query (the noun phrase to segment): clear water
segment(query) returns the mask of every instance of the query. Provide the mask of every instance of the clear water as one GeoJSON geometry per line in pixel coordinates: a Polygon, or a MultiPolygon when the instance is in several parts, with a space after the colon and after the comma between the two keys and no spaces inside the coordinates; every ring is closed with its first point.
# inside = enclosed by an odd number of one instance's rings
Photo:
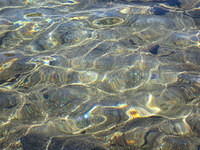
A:
{"type": "Polygon", "coordinates": [[[200,150],[200,25],[200,0],[194,0],[60,0],[0,0],[0,150],[200,150]]]}

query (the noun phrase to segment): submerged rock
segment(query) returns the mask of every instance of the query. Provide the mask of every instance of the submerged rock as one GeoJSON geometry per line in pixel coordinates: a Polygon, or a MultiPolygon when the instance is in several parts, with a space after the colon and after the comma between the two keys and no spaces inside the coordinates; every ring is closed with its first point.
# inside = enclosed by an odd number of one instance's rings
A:
{"type": "Polygon", "coordinates": [[[34,134],[29,134],[27,135],[22,137],[20,141],[21,141],[23,149],[26,150],[45,150],[43,149],[50,150],[76,150],[108,150],[103,146],[102,146],[101,142],[95,139],[91,136],[66,136],[48,137],[44,136],[46,135],[34,134]]]}
{"type": "Polygon", "coordinates": [[[47,0],[43,1],[35,0],[1,0],[0,5],[0,114],[0,149],[7,150],[131,150],[199,150],[200,140],[199,116],[200,110],[200,72],[199,0],[92,0],[47,0]]]}

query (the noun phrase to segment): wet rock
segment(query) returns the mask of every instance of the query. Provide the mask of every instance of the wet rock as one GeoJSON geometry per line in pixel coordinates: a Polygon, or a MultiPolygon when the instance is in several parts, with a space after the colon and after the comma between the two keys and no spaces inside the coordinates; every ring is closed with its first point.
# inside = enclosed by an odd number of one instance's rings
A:
{"type": "Polygon", "coordinates": [[[159,126],[159,129],[164,133],[170,135],[175,135],[180,136],[190,134],[190,130],[187,126],[183,121],[182,119],[175,119],[171,120],[166,120],[162,122],[159,126]]]}
{"type": "MultiPolygon", "coordinates": [[[[29,129],[29,133],[27,134],[41,134],[46,136],[47,137],[60,136],[68,134],[70,135],[79,130],[77,127],[77,126],[73,120],[62,118],[51,118],[51,119],[45,122],[45,124],[38,124],[38,126],[35,126],[29,129]]],[[[26,123],[30,123],[30,120],[29,122],[25,122],[26,123]]],[[[24,122],[24,120],[22,121],[24,122]]]]}
{"type": "Polygon", "coordinates": [[[139,31],[137,30],[141,31],[143,28],[143,30],[149,27],[151,27],[151,29],[155,27],[156,31],[161,31],[161,33],[163,29],[169,29],[173,30],[177,28],[177,26],[175,22],[176,21],[172,19],[174,18],[165,17],[161,16],[154,15],[156,16],[143,15],[139,15],[141,16],[138,16],[135,22],[131,25],[134,31],[139,31]]]}
{"type": "Polygon", "coordinates": [[[9,91],[1,89],[0,90],[0,98],[1,96],[0,101],[0,107],[1,109],[5,108],[7,109],[15,107],[20,102],[19,98],[20,98],[18,94],[17,93],[13,91],[9,91]]]}
{"type": "Polygon", "coordinates": [[[100,44],[90,50],[89,54],[87,54],[85,58],[87,60],[85,61],[92,60],[93,60],[100,57],[101,56],[107,53],[112,50],[113,42],[104,42],[100,44]]]}
{"type": "Polygon", "coordinates": [[[155,146],[157,142],[156,142],[158,138],[161,138],[159,137],[163,135],[162,134],[158,129],[154,128],[143,128],[138,127],[133,130],[131,130],[127,132],[117,132],[113,134],[110,140],[110,142],[111,146],[116,147],[121,147],[127,149],[148,149],[154,147],[154,144],[155,146]]]}
{"type": "Polygon", "coordinates": [[[97,141],[95,138],[88,136],[62,136],[52,137],[48,137],[44,135],[36,134],[29,134],[24,136],[20,139],[23,149],[26,150],[45,150],[43,149],[52,150],[76,150],[106,150],[106,149],[101,142],[97,141]]]}
{"type": "Polygon", "coordinates": [[[79,23],[81,24],[74,23],[76,22],[70,22],[72,23],[68,23],[59,25],[59,26],[55,32],[53,36],[55,36],[55,38],[60,40],[61,44],[73,45],[77,43],[78,42],[82,42],[80,41],[87,39],[85,38],[90,38],[91,34],[92,33],[86,30],[84,32],[83,28],[82,30],[80,30],[80,26],[82,29],[83,25],[83,24],[79,23]]]}
{"type": "Polygon", "coordinates": [[[189,115],[186,119],[187,124],[188,123],[191,128],[193,133],[197,136],[200,136],[200,125],[199,127],[200,122],[200,118],[199,114],[193,114],[189,115]]]}
{"type": "Polygon", "coordinates": [[[122,123],[123,121],[128,120],[128,117],[125,112],[126,110],[127,105],[122,103],[121,100],[123,100],[119,97],[115,96],[109,96],[101,98],[103,96],[101,95],[100,95],[96,98],[94,98],[98,101],[94,101],[93,99],[88,100],[87,103],[82,103],[84,104],[79,105],[79,107],[68,116],[74,120],[75,120],[76,124],[79,128],[86,128],[85,131],[90,133],[95,132],[101,131],[104,132],[104,128],[106,132],[106,129],[113,126],[118,123],[122,123]],[[89,125],[92,124],[92,126],[89,125]]]}
{"type": "Polygon", "coordinates": [[[88,86],[80,85],[68,85],[66,86],[55,89],[56,88],[52,88],[41,90],[43,98],[44,98],[46,106],[45,106],[49,114],[49,115],[58,116],[64,116],[71,113],[71,112],[76,111],[73,109],[76,109],[79,105],[83,104],[92,97],[95,98],[99,97],[98,96],[98,92],[95,89],[91,88],[86,87],[88,86]]]}
{"type": "Polygon", "coordinates": [[[126,48],[133,48],[137,47],[138,44],[136,39],[134,38],[136,37],[130,37],[123,39],[119,40],[119,45],[126,48]]]}
{"type": "Polygon", "coordinates": [[[173,117],[179,117],[187,115],[191,110],[192,108],[186,105],[188,103],[198,96],[199,90],[198,88],[195,88],[186,84],[178,83],[174,83],[176,84],[169,84],[167,88],[167,89],[164,90],[162,94],[155,98],[158,99],[159,99],[159,101],[155,101],[155,105],[160,108],[159,114],[160,114],[173,117]]]}
{"type": "Polygon", "coordinates": [[[149,50],[150,53],[154,55],[157,55],[158,54],[158,50],[160,46],[158,45],[154,45],[156,46],[151,47],[149,50]]]}
{"type": "Polygon", "coordinates": [[[174,50],[165,47],[161,47],[159,50],[159,57],[158,59],[162,62],[168,64],[175,64],[180,63],[178,64],[185,63],[185,61],[184,52],[183,52],[179,50],[176,50],[172,49],[174,50]]]}
{"type": "Polygon", "coordinates": [[[151,130],[150,128],[146,133],[144,138],[145,142],[141,147],[147,149],[149,149],[155,147],[155,146],[157,143],[158,139],[160,139],[163,135],[163,133],[157,128],[153,128],[153,126],[151,130]]]}
{"type": "Polygon", "coordinates": [[[104,81],[98,85],[99,88],[104,90],[110,92],[122,91],[131,88],[135,88],[139,86],[143,83],[144,83],[147,77],[147,74],[143,71],[141,69],[135,68],[130,68],[128,69],[121,69],[108,73],[104,81]]]}
{"type": "Polygon", "coordinates": [[[181,3],[181,1],[179,0],[167,0],[166,3],[171,6],[173,6],[180,7],[181,3]]]}
{"type": "Polygon", "coordinates": [[[14,90],[11,90],[0,88],[0,123],[6,122],[9,118],[13,118],[14,115],[16,111],[19,107],[21,103],[25,100],[24,94],[23,93],[19,93],[14,90]]]}
{"type": "Polygon", "coordinates": [[[9,149],[13,150],[19,148],[21,148],[21,144],[18,143],[20,142],[17,142],[22,135],[25,134],[28,128],[28,126],[25,126],[21,124],[15,123],[17,122],[8,121],[1,124],[0,133],[1,140],[0,141],[0,148],[2,149],[3,147],[7,147],[9,149]]]}
{"type": "Polygon", "coordinates": [[[124,19],[123,18],[115,17],[106,17],[104,18],[100,18],[93,21],[92,24],[96,27],[101,28],[106,27],[110,27],[122,24],[124,21],[124,19]]]}
{"type": "Polygon", "coordinates": [[[37,88],[42,84],[44,83],[49,84],[61,85],[64,83],[68,84],[71,83],[78,82],[78,73],[74,71],[69,71],[65,70],[62,68],[52,68],[51,66],[45,65],[43,66],[41,66],[37,71],[31,72],[24,78],[18,83],[17,82],[16,87],[18,87],[22,89],[29,89],[37,87],[37,88]],[[44,75],[44,73],[47,73],[48,71],[48,75],[44,75]]]}
{"type": "Polygon", "coordinates": [[[31,89],[33,89],[33,87],[38,86],[40,86],[39,81],[40,83],[41,77],[41,76],[39,72],[35,71],[36,72],[33,72],[29,74],[23,78],[13,86],[20,91],[27,91],[31,89]]]}
{"type": "Polygon", "coordinates": [[[22,137],[21,138],[20,140],[22,144],[23,150],[42,150],[46,149],[46,147],[48,143],[49,137],[44,136],[46,135],[34,134],[29,134],[27,135],[26,135],[22,137]]]}
{"type": "Polygon", "coordinates": [[[179,63],[181,64],[176,64],[172,65],[170,64],[160,65],[159,68],[160,71],[171,72],[175,72],[173,73],[180,72],[192,72],[196,70],[199,70],[200,68],[199,66],[187,63],[179,63]]]}
{"type": "Polygon", "coordinates": [[[14,32],[8,31],[10,32],[6,32],[0,39],[0,47],[2,48],[6,48],[10,47],[8,48],[13,49],[20,45],[23,41],[20,36],[21,35],[19,35],[15,32],[14,32]]]}
{"type": "Polygon", "coordinates": [[[27,62],[29,58],[27,57],[23,57],[25,58],[15,58],[11,59],[6,62],[5,62],[1,65],[0,76],[0,83],[2,84],[8,82],[8,83],[11,82],[16,81],[20,76],[25,74],[35,68],[35,65],[33,64],[27,63],[27,62]]]}
{"type": "Polygon", "coordinates": [[[12,27],[13,23],[7,19],[2,19],[4,18],[0,19],[0,31],[1,29],[0,34],[0,44],[1,46],[3,42],[3,38],[7,33],[8,31],[9,33],[9,29],[12,27]]]}
{"type": "Polygon", "coordinates": [[[128,120],[128,117],[126,115],[124,110],[123,109],[115,108],[109,107],[111,108],[100,108],[102,109],[97,108],[92,111],[88,117],[89,120],[90,118],[90,124],[94,124],[94,126],[86,130],[88,132],[95,132],[106,130],[107,128],[111,128],[117,124],[123,123],[124,121],[128,120]]]}
{"type": "Polygon", "coordinates": [[[185,56],[187,61],[191,62],[191,63],[196,65],[200,65],[200,53],[198,49],[194,48],[193,50],[189,50],[185,52],[185,56]]]}
{"type": "Polygon", "coordinates": [[[194,147],[190,140],[187,138],[181,137],[171,136],[167,136],[163,138],[162,139],[162,140],[160,144],[160,150],[186,150],[191,149],[189,150],[194,150],[194,147]]]}
{"type": "Polygon", "coordinates": [[[33,103],[29,102],[26,103],[22,105],[24,106],[21,106],[17,112],[16,117],[16,119],[22,120],[30,122],[30,121],[41,120],[43,117],[43,115],[40,107],[33,103]]]}
{"type": "Polygon", "coordinates": [[[152,11],[153,14],[158,15],[164,15],[170,11],[166,9],[161,7],[153,7],[151,11],[152,11]]]}
{"type": "Polygon", "coordinates": [[[128,67],[129,66],[136,64],[136,62],[140,60],[140,56],[139,56],[136,54],[131,54],[127,56],[128,55],[118,54],[119,55],[115,54],[112,54],[108,55],[102,56],[95,61],[95,69],[96,69],[101,72],[108,71],[115,69],[119,69],[126,66],[128,67]]]}
{"type": "Polygon", "coordinates": [[[23,5],[22,1],[20,2],[21,1],[16,2],[16,5],[15,2],[12,0],[2,0],[0,3],[1,8],[2,7],[9,6],[13,6],[20,5],[18,6],[23,5]]]}
{"type": "Polygon", "coordinates": [[[19,59],[23,58],[23,55],[21,53],[14,51],[7,51],[9,52],[5,51],[1,53],[0,54],[0,60],[1,66],[5,63],[10,61],[14,59],[19,59]]]}
{"type": "Polygon", "coordinates": [[[129,121],[122,126],[120,127],[120,131],[125,132],[132,129],[137,127],[141,127],[152,126],[157,124],[165,120],[166,119],[160,116],[149,116],[151,117],[146,117],[136,118],[129,121]]]}
{"type": "Polygon", "coordinates": [[[31,42],[30,44],[32,48],[32,50],[41,51],[51,50],[54,48],[59,48],[63,46],[77,46],[84,42],[93,37],[93,35],[92,30],[86,29],[84,23],[80,22],[71,21],[71,22],[59,24],[55,24],[55,25],[49,27],[48,30],[47,30],[36,39],[31,42]]]}
{"type": "Polygon", "coordinates": [[[193,8],[198,7],[199,3],[199,1],[197,0],[189,0],[191,1],[185,0],[178,0],[180,5],[179,6],[180,8],[185,10],[189,10],[193,8]]]}
{"type": "Polygon", "coordinates": [[[180,82],[190,84],[196,86],[194,85],[199,86],[200,86],[200,74],[198,73],[183,73],[179,75],[178,78],[180,82]]]}
{"type": "Polygon", "coordinates": [[[89,72],[82,71],[84,72],[80,72],[79,76],[79,80],[84,83],[92,83],[96,81],[98,77],[98,74],[95,72],[94,72],[90,71],[92,72],[88,71],[89,72]]]}
{"type": "Polygon", "coordinates": [[[197,150],[200,150],[200,146],[197,146],[197,150]]]}
{"type": "MultiPolygon", "coordinates": [[[[197,33],[195,32],[175,32],[173,33],[168,37],[166,41],[166,45],[172,46],[176,46],[180,48],[183,48],[192,47],[196,45],[194,44],[198,42],[198,38],[196,37],[197,33]]],[[[192,20],[191,21],[192,23],[192,20]]]]}
{"type": "Polygon", "coordinates": [[[79,150],[106,150],[106,148],[99,142],[93,138],[92,137],[82,136],[83,137],[79,136],[70,136],[72,137],[68,136],[70,137],[58,137],[52,138],[51,142],[48,148],[48,150],[54,150],[56,149],[61,150],[61,147],[64,150],[76,150],[74,149],[79,150]]]}
{"type": "Polygon", "coordinates": [[[196,23],[197,28],[200,28],[200,19],[194,19],[195,25],[196,23]]]}

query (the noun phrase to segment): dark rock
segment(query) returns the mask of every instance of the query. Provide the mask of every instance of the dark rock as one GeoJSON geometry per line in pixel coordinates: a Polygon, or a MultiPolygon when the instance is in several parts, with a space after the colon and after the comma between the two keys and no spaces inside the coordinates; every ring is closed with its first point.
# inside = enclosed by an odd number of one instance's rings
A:
{"type": "Polygon", "coordinates": [[[61,138],[57,137],[53,137],[55,138],[52,138],[51,143],[49,146],[49,150],[56,150],[54,149],[60,150],[65,142],[65,138],[59,137],[61,138]]]}
{"type": "Polygon", "coordinates": [[[132,120],[131,120],[125,124],[125,125],[120,128],[120,130],[124,132],[136,127],[142,127],[151,126],[161,122],[166,119],[160,116],[150,116],[152,117],[137,118],[136,118],[132,120]]]}
{"type": "Polygon", "coordinates": [[[180,0],[169,0],[165,2],[167,3],[167,4],[171,6],[176,6],[180,7],[181,5],[181,4],[180,0]]]}
{"type": "Polygon", "coordinates": [[[160,143],[160,150],[193,150],[191,142],[186,138],[182,137],[168,136],[167,136],[163,138],[162,143],[160,143]]]}
{"type": "Polygon", "coordinates": [[[51,142],[50,139],[51,137],[48,137],[44,135],[34,134],[29,134],[25,136],[24,136],[20,139],[22,144],[23,150],[46,150],[44,149],[51,150],[106,150],[106,148],[104,147],[97,141],[95,139],[88,136],[66,136],[52,137],[51,142]],[[48,144],[47,146],[48,142],[50,142],[49,146],[48,144]]]}
{"type": "Polygon", "coordinates": [[[154,55],[158,54],[158,50],[160,46],[158,45],[154,45],[156,46],[151,47],[149,50],[150,53],[154,55]]]}
{"type": "Polygon", "coordinates": [[[11,92],[7,91],[0,90],[0,106],[1,110],[3,108],[10,108],[14,107],[18,104],[18,100],[16,94],[15,93],[10,91],[11,92]]]}
{"type": "Polygon", "coordinates": [[[160,138],[160,137],[163,133],[158,130],[160,129],[155,128],[151,128],[153,129],[148,130],[145,135],[144,138],[144,144],[141,146],[144,148],[151,149],[155,145],[158,138],[160,138]]]}
{"type": "Polygon", "coordinates": [[[200,145],[198,145],[197,148],[197,150],[200,150],[200,145]]]}
{"type": "Polygon", "coordinates": [[[167,9],[160,7],[153,7],[151,11],[154,13],[152,14],[159,15],[164,15],[169,12],[167,9]]]}
{"type": "Polygon", "coordinates": [[[22,137],[20,140],[22,144],[23,150],[45,150],[47,143],[49,139],[50,138],[43,136],[45,135],[33,134],[29,134],[27,135],[22,137]]]}
{"type": "Polygon", "coordinates": [[[42,113],[39,106],[33,103],[26,103],[26,105],[25,103],[17,113],[17,118],[22,120],[26,120],[30,122],[32,120],[37,120],[41,119],[42,115],[42,113]]]}
{"type": "Polygon", "coordinates": [[[190,126],[193,132],[198,136],[200,136],[200,115],[198,114],[193,114],[189,116],[186,118],[186,121],[190,126]]]}
{"type": "Polygon", "coordinates": [[[27,62],[29,58],[27,57],[25,57],[21,59],[16,58],[12,59],[7,62],[3,63],[8,66],[4,68],[3,68],[1,72],[0,73],[0,82],[1,84],[7,82],[9,83],[12,82],[16,81],[20,77],[33,69],[34,69],[35,65],[36,64],[31,64],[27,63],[27,62]]]}

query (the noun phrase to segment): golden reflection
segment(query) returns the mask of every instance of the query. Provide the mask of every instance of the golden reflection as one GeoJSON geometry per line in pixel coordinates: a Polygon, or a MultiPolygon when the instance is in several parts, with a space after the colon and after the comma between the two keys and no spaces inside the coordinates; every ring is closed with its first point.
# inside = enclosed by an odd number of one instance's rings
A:
{"type": "Polygon", "coordinates": [[[136,143],[136,141],[134,140],[126,140],[126,142],[128,145],[132,145],[136,143]]]}
{"type": "Polygon", "coordinates": [[[33,36],[33,34],[38,32],[39,26],[38,24],[32,23],[27,23],[24,27],[23,29],[22,27],[22,34],[26,36],[33,36]]]}
{"type": "Polygon", "coordinates": [[[115,108],[121,109],[129,107],[128,106],[128,104],[117,104],[119,105],[115,106],[115,108]]]}
{"type": "Polygon", "coordinates": [[[15,62],[19,59],[18,58],[14,58],[2,64],[0,64],[0,72],[1,72],[8,68],[15,62]]]}
{"type": "Polygon", "coordinates": [[[42,13],[37,12],[35,13],[31,13],[24,15],[27,17],[39,17],[43,16],[42,13]]]}
{"type": "Polygon", "coordinates": [[[122,136],[124,134],[121,132],[115,132],[111,138],[111,141],[118,141],[118,138],[122,136]]]}
{"type": "Polygon", "coordinates": [[[126,113],[129,117],[129,119],[141,118],[142,117],[136,109],[132,108],[130,108],[126,113]]]}

